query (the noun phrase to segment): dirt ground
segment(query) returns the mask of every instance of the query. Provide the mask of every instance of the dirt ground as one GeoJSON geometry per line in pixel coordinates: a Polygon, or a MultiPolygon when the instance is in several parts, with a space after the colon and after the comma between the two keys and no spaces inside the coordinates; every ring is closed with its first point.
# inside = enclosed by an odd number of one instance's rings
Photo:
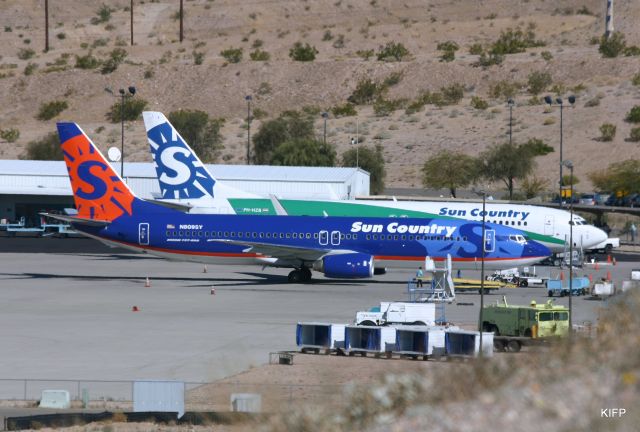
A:
{"type": "MultiPolygon", "coordinates": [[[[19,128],[20,138],[14,143],[0,142],[0,158],[16,158],[23,154],[27,143],[54,130],[55,120],[77,121],[103,150],[120,141],[119,125],[110,124],[104,116],[116,100],[103,89],[135,85],[150,109],[166,112],[182,108],[199,109],[226,120],[221,163],[244,163],[246,95],[253,95],[253,109],[261,109],[270,119],[285,110],[313,106],[322,111],[344,103],[362,77],[382,80],[393,73],[401,73],[400,82],[390,88],[388,98],[414,98],[421,92],[460,82],[465,88],[465,98],[457,105],[437,109],[431,105],[410,116],[400,109],[385,117],[376,117],[371,106],[357,106],[358,116],[328,119],[328,140],[337,147],[338,155],[347,150],[356,131],[366,145],[383,144],[387,167],[387,187],[421,187],[421,164],[437,151],[445,148],[475,155],[494,143],[507,140],[509,111],[504,100],[491,98],[488,91],[498,80],[524,82],[532,71],[548,71],[562,96],[577,94],[577,105],[564,111],[564,158],[573,160],[581,191],[592,188],[585,175],[638,152],[638,144],[626,140],[633,125],[624,121],[625,114],[640,100],[640,88],[632,86],[631,77],[640,71],[637,56],[603,60],[590,39],[604,32],[603,1],[583,0],[514,2],[510,0],[418,1],[323,0],[315,2],[283,0],[250,2],[194,0],[185,2],[184,42],[178,40],[177,2],[165,0],[134,3],[134,46],[129,46],[129,0],[111,1],[111,20],[97,25],[90,24],[102,2],[73,0],[50,2],[50,52],[44,53],[43,1],[35,0],[7,0],[0,2],[0,16],[4,25],[0,50],[0,129],[19,128]],[[472,66],[479,56],[468,54],[473,43],[487,44],[496,40],[502,30],[516,28],[532,28],[546,46],[507,56],[503,64],[486,69],[472,66]],[[96,70],[74,69],[75,56],[90,53],[104,60],[116,46],[128,51],[127,61],[113,73],[104,75],[96,70]],[[401,62],[384,62],[359,57],[357,51],[377,49],[388,42],[402,42],[411,53],[411,58],[401,62]],[[294,62],[288,57],[290,47],[297,41],[308,42],[319,50],[315,62],[294,62]],[[35,117],[42,103],[65,99],[70,107],[50,121],[39,121],[35,117]],[[452,63],[440,63],[437,43],[452,39],[461,47],[452,63]],[[599,142],[599,126],[607,121],[618,126],[613,142],[599,142]],[[219,53],[226,48],[243,48],[243,61],[229,65],[219,53]],[[251,61],[248,56],[258,46],[272,56],[267,62],[251,61]],[[472,95],[488,100],[488,110],[478,110],[469,106],[472,95]],[[33,58],[18,59],[19,49],[34,49],[33,58]],[[194,51],[204,55],[201,65],[195,65],[194,51]],[[38,66],[30,75],[24,73],[29,63],[38,66]],[[546,61],[540,54],[547,50],[553,57],[546,61]],[[599,100],[597,106],[585,107],[591,100],[599,100]]],[[[552,190],[557,170],[559,139],[559,110],[531,103],[526,84],[515,98],[513,137],[518,143],[537,136],[556,148],[556,152],[539,159],[536,176],[547,179],[552,190]]],[[[632,0],[616,1],[615,29],[624,33],[628,44],[640,44],[640,4],[632,0]]],[[[150,161],[142,120],[127,124],[125,153],[129,160],[150,161]]],[[[322,135],[322,120],[318,114],[317,132],[322,135]]],[[[252,131],[257,131],[261,120],[253,120],[252,131]]]]}

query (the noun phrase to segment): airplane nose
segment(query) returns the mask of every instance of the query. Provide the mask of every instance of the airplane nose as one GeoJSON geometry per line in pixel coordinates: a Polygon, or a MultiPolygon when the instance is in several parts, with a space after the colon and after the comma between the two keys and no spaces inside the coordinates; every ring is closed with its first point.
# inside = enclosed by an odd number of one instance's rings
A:
{"type": "Polygon", "coordinates": [[[608,237],[607,233],[603,230],[595,227],[591,227],[591,235],[594,239],[594,243],[597,244],[601,243],[608,239],[608,237]]]}

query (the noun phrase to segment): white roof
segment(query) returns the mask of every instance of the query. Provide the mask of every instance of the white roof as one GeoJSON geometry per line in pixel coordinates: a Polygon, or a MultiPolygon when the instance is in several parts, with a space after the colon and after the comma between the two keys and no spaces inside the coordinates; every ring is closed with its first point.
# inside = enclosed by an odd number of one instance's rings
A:
{"type": "MultiPolygon", "coordinates": [[[[246,180],[273,181],[302,181],[325,182],[339,182],[344,181],[359,172],[367,174],[363,169],[352,167],[301,167],[254,165],[228,165],[206,164],[207,168],[215,178],[231,180],[239,179],[246,180]]],[[[5,174],[14,175],[35,174],[44,176],[51,175],[67,175],[66,167],[63,161],[4,160],[0,160],[0,175],[5,174]]],[[[145,177],[156,178],[156,172],[151,162],[124,162],[124,172],[126,177],[145,177]]],[[[120,163],[116,162],[111,164],[119,173],[120,163]]]]}

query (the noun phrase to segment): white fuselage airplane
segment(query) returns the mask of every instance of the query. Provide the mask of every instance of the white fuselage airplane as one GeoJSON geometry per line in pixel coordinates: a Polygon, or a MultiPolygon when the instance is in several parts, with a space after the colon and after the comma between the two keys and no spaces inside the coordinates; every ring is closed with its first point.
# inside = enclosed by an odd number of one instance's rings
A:
{"type": "MultiPolygon", "coordinates": [[[[179,206],[189,207],[191,213],[219,213],[221,209],[238,214],[272,215],[277,214],[320,216],[324,215],[343,216],[434,218],[447,218],[479,221],[483,219],[481,202],[455,201],[399,201],[393,200],[381,201],[359,200],[350,201],[294,200],[276,200],[249,194],[231,187],[221,185],[211,174],[193,151],[161,112],[144,112],[143,116],[152,155],[157,172],[163,199],[179,206]]],[[[553,252],[562,252],[569,241],[570,231],[570,212],[563,210],[539,206],[486,201],[486,222],[508,226],[521,230],[530,238],[545,245],[553,252]]],[[[575,247],[589,248],[605,240],[608,236],[604,231],[590,225],[583,217],[573,214],[573,241],[575,247]]]]}

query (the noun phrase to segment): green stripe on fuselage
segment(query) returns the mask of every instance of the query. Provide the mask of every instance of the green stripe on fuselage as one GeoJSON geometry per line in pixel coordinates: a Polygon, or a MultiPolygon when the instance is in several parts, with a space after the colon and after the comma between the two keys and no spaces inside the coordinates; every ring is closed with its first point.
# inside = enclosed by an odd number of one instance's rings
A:
{"type": "MultiPolygon", "coordinates": [[[[322,216],[326,214],[330,216],[373,217],[399,217],[422,218],[455,219],[465,219],[457,217],[445,216],[419,211],[356,203],[352,202],[330,201],[280,200],[280,203],[289,215],[296,216],[306,215],[311,216],[322,216]]],[[[275,209],[269,199],[239,198],[231,198],[229,201],[237,214],[252,215],[276,215],[275,209]]],[[[511,227],[520,230],[527,235],[530,239],[550,245],[564,245],[563,241],[552,236],[544,235],[524,230],[519,227],[511,227]]]]}

